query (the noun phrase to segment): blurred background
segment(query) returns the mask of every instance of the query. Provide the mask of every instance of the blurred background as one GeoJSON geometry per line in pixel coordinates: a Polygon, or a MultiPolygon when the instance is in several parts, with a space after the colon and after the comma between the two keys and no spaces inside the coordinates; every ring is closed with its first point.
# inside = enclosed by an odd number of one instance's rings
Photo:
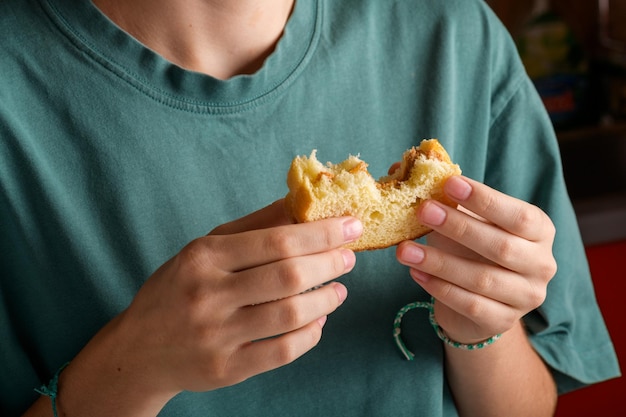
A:
{"type": "MultiPolygon", "coordinates": [[[[626,368],[626,302],[621,298],[626,292],[626,175],[626,0],[486,0],[509,30],[515,41],[527,71],[534,83],[557,131],[568,189],[572,198],[585,244],[598,300],[618,354],[623,373],[626,368]]],[[[626,416],[626,378],[622,377],[564,395],[560,399],[556,417],[598,416],[611,417],[626,416]]]]}

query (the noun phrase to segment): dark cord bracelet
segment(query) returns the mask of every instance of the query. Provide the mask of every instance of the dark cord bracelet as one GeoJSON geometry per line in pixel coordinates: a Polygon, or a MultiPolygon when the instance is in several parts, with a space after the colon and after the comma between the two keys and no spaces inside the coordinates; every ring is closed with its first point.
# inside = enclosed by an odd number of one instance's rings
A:
{"type": "Polygon", "coordinates": [[[56,400],[58,392],[58,380],[61,373],[68,365],[69,361],[60,367],[53,376],[47,386],[43,385],[39,388],[34,390],[42,395],[50,397],[52,405],[53,416],[58,417],[57,409],[56,404],[56,400]]]}

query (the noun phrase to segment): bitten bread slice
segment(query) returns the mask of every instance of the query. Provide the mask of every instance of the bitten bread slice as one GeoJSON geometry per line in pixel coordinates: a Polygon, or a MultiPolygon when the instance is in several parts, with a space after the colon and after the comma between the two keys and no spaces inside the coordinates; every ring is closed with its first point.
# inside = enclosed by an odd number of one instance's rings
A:
{"type": "Polygon", "coordinates": [[[434,199],[451,206],[455,204],[443,195],[443,185],[448,178],[461,173],[459,166],[453,163],[445,150],[436,139],[423,140],[420,145],[407,150],[403,155],[401,165],[393,174],[380,178],[377,182],[368,172],[366,163],[354,155],[336,165],[329,162],[325,166],[317,160],[315,149],[309,157],[299,156],[293,160],[287,176],[289,191],[286,197],[286,209],[298,223],[348,215],[356,217],[362,221],[364,228],[363,234],[360,239],[345,246],[356,251],[380,249],[394,245],[404,240],[412,240],[424,235],[432,230],[417,221],[416,211],[421,202],[427,199],[434,199]]]}

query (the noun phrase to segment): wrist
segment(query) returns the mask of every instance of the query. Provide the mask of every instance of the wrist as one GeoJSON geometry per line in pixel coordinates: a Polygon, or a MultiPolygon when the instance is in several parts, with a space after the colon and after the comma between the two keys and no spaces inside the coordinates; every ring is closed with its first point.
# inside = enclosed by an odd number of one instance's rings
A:
{"type": "Polygon", "coordinates": [[[127,354],[125,343],[118,342],[125,339],[120,331],[120,317],[117,317],[102,329],[69,364],[59,377],[58,383],[57,406],[60,415],[119,416],[134,416],[141,417],[156,416],[165,405],[177,392],[164,389],[160,384],[161,380],[150,373],[154,368],[142,362],[138,355],[127,354]]]}
{"type": "Polygon", "coordinates": [[[446,345],[458,349],[473,351],[485,348],[497,341],[501,336],[501,334],[497,334],[484,338],[475,339],[467,341],[456,336],[450,337],[440,324],[437,322],[434,309],[435,299],[431,296],[431,306],[429,309],[429,321],[437,335],[446,345]]]}
{"type": "Polygon", "coordinates": [[[434,318],[434,313],[431,320],[431,324],[440,339],[447,345],[457,349],[470,350],[475,350],[482,349],[496,342],[503,334],[496,334],[485,339],[478,339],[465,341],[461,341],[455,337],[450,337],[447,333],[437,322],[434,318]]]}
{"type": "Polygon", "coordinates": [[[489,346],[497,341],[501,337],[500,333],[484,339],[480,339],[467,343],[450,338],[436,320],[434,308],[435,300],[432,296],[430,302],[416,302],[408,304],[399,310],[394,321],[394,337],[396,344],[407,360],[413,360],[414,355],[411,351],[407,349],[401,337],[401,321],[405,313],[415,308],[426,308],[429,312],[429,321],[438,337],[446,346],[458,349],[469,351],[479,350],[489,346]]]}

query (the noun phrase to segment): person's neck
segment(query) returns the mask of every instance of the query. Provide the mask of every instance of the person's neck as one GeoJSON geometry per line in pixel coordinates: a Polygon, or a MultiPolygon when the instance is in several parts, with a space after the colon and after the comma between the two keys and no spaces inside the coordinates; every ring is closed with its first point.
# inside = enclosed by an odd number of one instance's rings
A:
{"type": "Polygon", "coordinates": [[[94,4],[116,24],[147,47],[159,54],[171,62],[189,70],[201,72],[220,79],[227,79],[240,74],[251,74],[257,71],[274,49],[281,36],[294,4],[294,0],[94,0],[94,4]]]}

